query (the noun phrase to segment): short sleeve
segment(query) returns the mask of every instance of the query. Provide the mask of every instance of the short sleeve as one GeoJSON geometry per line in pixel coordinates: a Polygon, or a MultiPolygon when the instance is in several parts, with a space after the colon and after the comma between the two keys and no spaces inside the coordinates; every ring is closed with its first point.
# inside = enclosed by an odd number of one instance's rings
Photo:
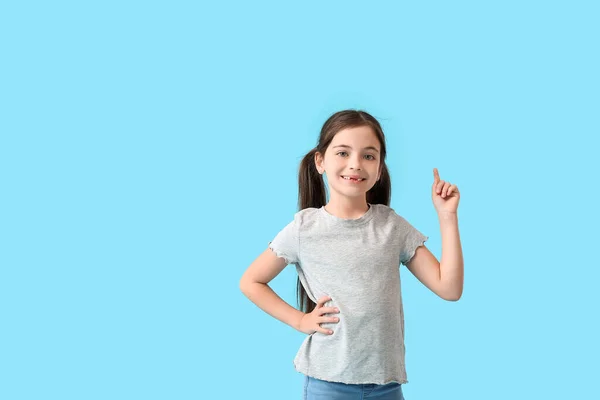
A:
{"type": "Polygon", "coordinates": [[[399,216],[399,226],[398,228],[401,242],[400,244],[401,248],[400,255],[400,263],[406,266],[406,265],[413,257],[418,247],[424,245],[424,242],[428,240],[428,236],[424,235],[407,221],[403,217],[399,216]]]}
{"type": "Polygon", "coordinates": [[[299,261],[299,244],[298,225],[295,219],[284,227],[267,246],[279,257],[284,258],[287,264],[298,263],[299,261]]]}

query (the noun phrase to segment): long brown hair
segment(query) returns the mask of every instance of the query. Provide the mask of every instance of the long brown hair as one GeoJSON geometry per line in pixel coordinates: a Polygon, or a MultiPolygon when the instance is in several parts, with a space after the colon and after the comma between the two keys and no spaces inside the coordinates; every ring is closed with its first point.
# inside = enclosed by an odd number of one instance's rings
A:
{"type": "MultiPolygon", "coordinates": [[[[380,143],[380,160],[382,172],[380,178],[376,183],[366,194],[366,201],[371,204],[383,204],[389,206],[391,195],[391,182],[389,172],[385,163],[386,151],[385,137],[379,122],[367,112],[359,110],[344,110],[335,113],[328,118],[321,130],[317,145],[304,156],[299,167],[299,180],[298,205],[299,211],[308,208],[319,208],[326,205],[326,191],[323,177],[317,170],[315,162],[315,153],[324,154],[336,134],[341,130],[363,126],[367,126],[372,128],[380,143]]],[[[307,313],[312,312],[317,305],[308,296],[298,277],[297,286],[297,294],[300,310],[307,313]]]]}

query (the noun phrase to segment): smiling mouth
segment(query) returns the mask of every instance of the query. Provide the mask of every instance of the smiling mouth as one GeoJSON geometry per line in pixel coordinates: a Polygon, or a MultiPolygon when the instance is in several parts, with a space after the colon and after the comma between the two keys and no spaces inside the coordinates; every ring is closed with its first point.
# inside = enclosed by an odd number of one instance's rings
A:
{"type": "Polygon", "coordinates": [[[347,180],[353,182],[361,182],[365,180],[364,178],[350,178],[345,176],[341,176],[342,179],[347,180]]]}

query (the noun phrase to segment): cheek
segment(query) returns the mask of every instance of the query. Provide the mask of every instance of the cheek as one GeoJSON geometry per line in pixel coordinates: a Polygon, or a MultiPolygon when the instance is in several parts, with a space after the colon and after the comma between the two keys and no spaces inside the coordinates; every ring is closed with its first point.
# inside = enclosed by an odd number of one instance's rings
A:
{"type": "Polygon", "coordinates": [[[339,162],[331,162],[329,163],[329,167],[331,171],[337,173],[341,173],[341,170],[343,170],[344,166],[343,164],[338,161],[339,162]]]}

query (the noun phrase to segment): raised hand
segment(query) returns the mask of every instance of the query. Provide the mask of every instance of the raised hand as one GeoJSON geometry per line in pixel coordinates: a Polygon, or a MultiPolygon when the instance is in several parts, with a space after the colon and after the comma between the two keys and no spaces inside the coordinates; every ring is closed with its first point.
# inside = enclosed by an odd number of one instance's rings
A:
{"type": "Polygon", "coordinates": [[[440,179],[437,168],[433,168],[434,178],[434,182],[432,186],[432,198],[434,206],[438,214],[445,212],[456,213],[460,198],[460,194],[458,190],[458,187],[440,179]]]}

